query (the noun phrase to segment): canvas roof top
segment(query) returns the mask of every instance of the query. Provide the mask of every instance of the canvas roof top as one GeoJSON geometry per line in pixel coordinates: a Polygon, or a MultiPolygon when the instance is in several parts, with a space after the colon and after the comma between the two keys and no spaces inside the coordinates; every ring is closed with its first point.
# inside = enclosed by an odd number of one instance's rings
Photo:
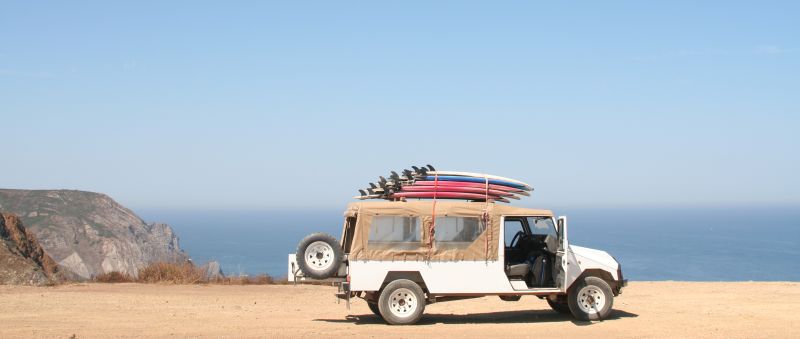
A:
{"type": "MultiPolygon", "coordinates": [[[[374,201],[354,202],[349,204],[344,214],[346,216],[353,216],[359,211],[363,213],[378,214],[393,211],[387,214],[396,214],[400,211],[404,211],[413,214],[429,215],[433,208],[433,200],[413,200],[409,201],[374,201]]],[[[446,214],[451,211],[455,213],[463,213],[479,215],[483,213],[487,206],[487,202],[476,202],[436,200],[436,214],[446,214]]],[[[524,208],[502,204],[490,203],[489,206],[492,215],[514,215],[537,216],[554,216],[551,210],[524,208]]]]}

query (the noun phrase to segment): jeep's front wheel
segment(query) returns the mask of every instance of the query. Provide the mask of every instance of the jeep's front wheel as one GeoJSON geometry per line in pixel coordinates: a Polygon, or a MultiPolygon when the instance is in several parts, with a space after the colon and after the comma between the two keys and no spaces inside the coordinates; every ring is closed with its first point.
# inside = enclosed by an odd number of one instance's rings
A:
{"type": "Polygon", "coordinates": [[[568,305],[570,310],[574,317],[580,320],[600,320],[604,319],[610,314],[613,304],[613,293],[608,283],[601,278],[593,277],[586,277],[576,282],[574,286],[571,290],[568,297],[568,305]]]}
{"type": "Polygon", "coordinates": [[[338,242],[333,236],[323,233],[315,233],[306,237],[299,243],[296,254],[296,260],[299,267],[303,274],[308,277],[318,279],[324,279],[332,277],[337,273],[343,258],[342,250],[338,242]]]}
{"type": "Polygon", "coordinates": [[[400,279],[391,282],[384,288],[380,295],[378,303],[379,311],[385,321],[392,325],[408,325],[416,323],[422,317],[426,303],[424,292],[420,286],[411,280],[404,279],[400,279]]]}
{"type": "Polygon", "coordinates": [[[381,318],[383,318],[380,312],[380,310],[378,304],[373,302],[367,302],[368,307],[372,313],[381,318]]]}
{"type": "Polygon", "coordinates": [[[554,300],[549,299],[551,298],[546,298],[548,305],[555,311],[562,314],[571,314],[566,296],[559,296],[554,300]]]}

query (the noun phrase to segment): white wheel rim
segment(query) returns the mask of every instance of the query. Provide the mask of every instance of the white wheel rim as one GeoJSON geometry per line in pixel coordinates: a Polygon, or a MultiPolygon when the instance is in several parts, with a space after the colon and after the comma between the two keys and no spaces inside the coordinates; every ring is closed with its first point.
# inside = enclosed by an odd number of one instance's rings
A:
{"type": "Polygon", "coordinates": [[[395,316],[402,318],[408,317],[412,315],[418,307],[418,303],[416,295],[410,290],[403,287],[392,292],[388,301],[390,312],[395,316]]]}
{"type": "Polygon", "coordinates": [[[305,251],[305,261],[308,267],[314,270],[325,270],[333,265],[333,248],[327,243],[323,241],[316,241],[309,245],[305,251]]]}
{"type": "Polygon", "coordinates": [[[596,314],[600,312],[603,308],[606,302],[606,297],[602,290],[595,286],[587,286],[578,291],[578,305],[581,310],[582,311],[588,314],[596,314]]]}

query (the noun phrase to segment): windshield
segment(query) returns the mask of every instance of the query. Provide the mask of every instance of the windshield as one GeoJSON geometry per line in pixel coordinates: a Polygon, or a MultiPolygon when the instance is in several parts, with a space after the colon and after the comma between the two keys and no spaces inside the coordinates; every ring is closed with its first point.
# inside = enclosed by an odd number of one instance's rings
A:
{"type": "Polygon", "coordinates": [[[555,225],[551,217],[527,217],[530,228],[533,235],[549,235],[557,239],[557,232],[555,228],[555,225]]]}

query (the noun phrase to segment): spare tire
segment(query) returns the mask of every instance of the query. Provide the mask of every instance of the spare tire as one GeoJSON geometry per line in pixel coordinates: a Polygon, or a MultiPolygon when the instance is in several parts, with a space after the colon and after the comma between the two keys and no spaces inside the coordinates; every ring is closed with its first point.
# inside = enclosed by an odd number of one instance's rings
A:
{"type": "Polygon", "coordinates": [[[315,233],[307,236],[299,243],[296,254],[296,260],[299,268],[306,277],[317,279],[325,279],[336,275],[343,258],[343,254],[339,243],[333,236],[323,233],[315,233]]]}

